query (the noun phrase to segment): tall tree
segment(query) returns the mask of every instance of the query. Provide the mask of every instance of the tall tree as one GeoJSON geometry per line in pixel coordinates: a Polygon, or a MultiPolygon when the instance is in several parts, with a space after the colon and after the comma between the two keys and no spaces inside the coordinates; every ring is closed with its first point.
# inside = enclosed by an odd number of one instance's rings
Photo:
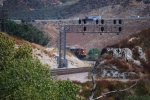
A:
{"type": "Polygon", "coordinates": [[[3,33],[5,31],[5,27],[7,20],[7,10],[4,8],[3,4],[0,8],[0,29],[3,33]]]}

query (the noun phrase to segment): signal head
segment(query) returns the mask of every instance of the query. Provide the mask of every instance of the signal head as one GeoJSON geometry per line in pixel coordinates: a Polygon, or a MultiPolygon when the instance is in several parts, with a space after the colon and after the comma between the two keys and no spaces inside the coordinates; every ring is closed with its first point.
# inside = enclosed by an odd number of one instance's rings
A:
{"type": "Polygon", "coordinates": [[[85,27],[84,25],[83,30],[86,31],[86,26],[85,27]]]}
{"type": "Polygon", "coordinates": [[[122,20],[120,18],[119,20],[119,24],[122,24],[122,20]]]}
{"type": "Polygon", "coordinates": [[[78,20],[79,24],[81,24],[81,19],[78,20]]]}
{"type": "Polygon", "coordinates": [[[119,32],[123,31],[122,30],[122,27],[119,27],[119,32]]]}
{"type": "Polygon", "coordinates": [[[96,20],[96,24],[98,24],[99,20],[97,18],[96,20]]]}
{"type": "Polygon", "coordinates": [[[103,32],[104,31],[104,27],[101,27],[101,31],[103,32]]]}
{"type": "Polygon", "coordinates": [[[86,19],[83,19],[84,24],[86,24],[86,19]]]}
{"type": "Polygon", "coordinates": [[[102,18],[101,23],[102,24],[104,24],[104,20],[102,18]]]}
{"type": "Polygon", "coordinates": [[[116,20],[114,18],[113,23],[116,24],[116,20]]]}

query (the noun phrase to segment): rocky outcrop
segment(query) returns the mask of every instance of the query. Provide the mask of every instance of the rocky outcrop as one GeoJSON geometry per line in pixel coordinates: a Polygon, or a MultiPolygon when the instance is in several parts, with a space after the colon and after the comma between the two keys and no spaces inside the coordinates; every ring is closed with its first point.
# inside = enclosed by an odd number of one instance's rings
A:
{"type": "Polygon", "coordinates": [[[143,69],[143,67],[141,63],[141,59],[142,60],[146,62],[146,54],[145,54],[140,46],[136,46],[132,49],[126,48],[113,48],[111,47],[103,48],[101,52],[101,55],[99,59],[96,63],[95,68],[93,71],[95,73],[104,78],[104,77],[115,78],[121,78],[125,79],[132,78],[136,78],[140,77],[141,73],[143,69]]]}
{"type": "Polygon", "coordinates": [[[113,48],[109,47],[111,48],[106,48],[102,49],[102,51],[101,55],[105,53],[108,53],[112,55],[113,57],[117,58],[121,58],[127,60],[125,61],[130,60],[134,59],[132,57],[132,51],[128,48],[113,48]]]}

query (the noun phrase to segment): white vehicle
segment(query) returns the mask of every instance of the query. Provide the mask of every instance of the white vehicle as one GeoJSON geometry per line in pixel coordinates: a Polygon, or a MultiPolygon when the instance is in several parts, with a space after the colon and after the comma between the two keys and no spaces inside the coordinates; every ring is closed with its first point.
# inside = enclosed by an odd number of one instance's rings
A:
{"type": "Polygon", "coordinates": [[[84,20],[89,21],[96,21],[97,19],[101,19],[101,16],[89,16],[84,18],[86,19],[84,20]]]}
{"type": "Polygon", "coordinates": [[[130,18],[139,18],[140,16],[135,15],[131,15],[130,18]]]}

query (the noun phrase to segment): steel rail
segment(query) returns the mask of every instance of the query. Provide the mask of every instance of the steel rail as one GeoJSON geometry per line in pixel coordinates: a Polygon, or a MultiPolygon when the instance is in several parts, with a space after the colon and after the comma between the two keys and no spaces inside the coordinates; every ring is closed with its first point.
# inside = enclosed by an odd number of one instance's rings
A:
{"type": "Polygon", "coordinates": [[[61,75],[70,74],[77,73],[88,72],[92,71],[92,67],[82,67],[80,68],[63,68],[55,69],[51,69],[51,74],[61,75]]]}

